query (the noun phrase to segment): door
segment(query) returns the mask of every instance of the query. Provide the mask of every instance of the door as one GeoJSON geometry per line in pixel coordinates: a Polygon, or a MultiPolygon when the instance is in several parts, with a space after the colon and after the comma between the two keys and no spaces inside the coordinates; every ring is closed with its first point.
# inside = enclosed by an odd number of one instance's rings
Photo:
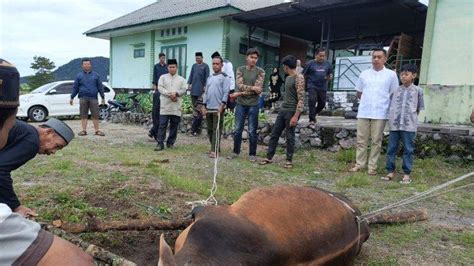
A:
{"type": "Polygon", "coordinates": [[[70,96],[72,92],[73,82],[69,83],[64,83],[60,84],[53,88],[49,90],[49,92],[45,95],[49,104],[49,115],[55,116],[60,115],[70,115],[79,113],[79,104],[78,100],[74,100],[74,106],[69,105],[70,96]]]}
{"type": "Polygon", "coordinates": [[[187,56],[186,58],[187,50],[187,46],[186,44],[182,44],[180,45],[176,45],[162,46],[161,48],[161,52],[165,54],[167,59],[176,59],[178,63],[178,74],[181,76],[186,78],[186,72],[187,56]]]}

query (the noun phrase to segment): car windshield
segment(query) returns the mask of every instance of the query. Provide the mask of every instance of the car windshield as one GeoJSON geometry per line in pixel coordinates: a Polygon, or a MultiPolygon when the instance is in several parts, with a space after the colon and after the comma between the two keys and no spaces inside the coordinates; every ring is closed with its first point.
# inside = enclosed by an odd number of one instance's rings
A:
{"type": "Polygon", "coordinates": [[[52,87],[56,85],[56,82],[52,83],[49,83],[41,86],[31,92],[32,93],[41,93],[45,92],[51,88],[52,87]]]}

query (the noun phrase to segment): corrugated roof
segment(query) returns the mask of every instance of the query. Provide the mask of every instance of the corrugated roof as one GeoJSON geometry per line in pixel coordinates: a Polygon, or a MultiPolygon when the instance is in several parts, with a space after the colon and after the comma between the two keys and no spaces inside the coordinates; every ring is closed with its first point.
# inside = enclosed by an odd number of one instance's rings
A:
{"type": "Polygon", "coordinates": [[[157,0],[156,2],[113,20],[89,30],[85,34],[91,34],[120,28],[149,23],[155,21],[171,18],[184,15],[188,15],[199,12],[229,6],[237,8],[243,11],[247,11],[264,7],[275,5],[284,2],[283,0],[200,0],[157,0]]]}

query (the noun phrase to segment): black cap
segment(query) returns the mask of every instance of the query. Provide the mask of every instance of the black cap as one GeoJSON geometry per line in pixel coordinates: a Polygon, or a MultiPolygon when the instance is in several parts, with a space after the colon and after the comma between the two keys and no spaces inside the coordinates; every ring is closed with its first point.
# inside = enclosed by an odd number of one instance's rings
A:
{"type": "Polygon", "coordinates": [[[211,56],[211,58],[220,57],[221,56],[219,52],[218,51],[214,52],[211,56]]]}
{"type": "Polygon", "coordinates": [[[202,52],[197,52],[196,51],[195,56],[201,56],[202,58],[203,54],[202,52]]]}
{"type": "Polygon", "coordinates": [[[175,59],[168,59],[167,62],[168,65],[177,65],[177,60],[175,59]]]}
{"type": "Polygon", "coordinates": [[[0,58],[0,108],[15,108],[19,106],[19,101],[20,79],[19,73],[14,65],[5,60],[0,58]]]}

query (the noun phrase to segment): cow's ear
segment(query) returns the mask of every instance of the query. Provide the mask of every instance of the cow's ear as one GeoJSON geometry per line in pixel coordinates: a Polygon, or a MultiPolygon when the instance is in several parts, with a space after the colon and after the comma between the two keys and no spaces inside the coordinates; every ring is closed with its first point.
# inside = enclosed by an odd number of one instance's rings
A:
{"type": "Polygon", "coordinates": [[[161,234],[160,239],[159,255],[159,259],[158,266],[168,266],[172,265],[175,266],[176,264],[172,251],[170,247],[167,243],[164,238],[164,234],[161,234]]]}

